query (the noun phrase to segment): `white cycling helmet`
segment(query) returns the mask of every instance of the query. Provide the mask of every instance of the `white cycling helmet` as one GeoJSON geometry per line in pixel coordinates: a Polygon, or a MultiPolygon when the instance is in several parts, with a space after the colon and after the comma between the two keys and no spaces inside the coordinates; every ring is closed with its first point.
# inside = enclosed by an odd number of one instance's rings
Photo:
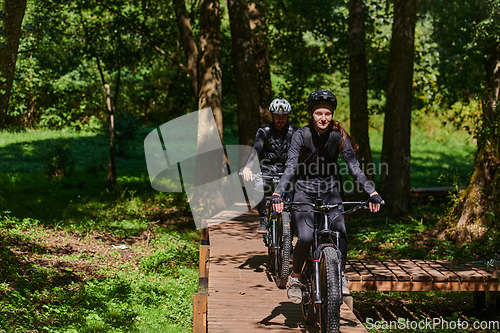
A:
{"type": "Polygon", "coordinates": [[[290,103],[286,100],[281,97],[278,98],[273,100],[270,104],[269,109],[271,113],[276,114],[288,114],[290,113],[292,109],[290,103]]]}

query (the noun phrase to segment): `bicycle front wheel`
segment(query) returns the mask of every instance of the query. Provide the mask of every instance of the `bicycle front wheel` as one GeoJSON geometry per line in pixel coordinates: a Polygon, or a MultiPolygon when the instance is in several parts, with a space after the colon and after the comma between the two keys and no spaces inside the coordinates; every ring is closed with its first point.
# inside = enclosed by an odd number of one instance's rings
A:
{"type": "Polygon", "coordinates": [[[278,288],[282,289],[286,288],[289,272],[290,266],[290,257],[291,245],[292,241],[291,239],[290,216],[290,212],[282,212],[278,218],[277,229],[277,238],[278,248],[275,255],[275,270],[276,284],[278,288]]]}
{"type": "Polygon", "coordinates": [[[322,303],[320,307],[320,324],[322,333],[335,333],[340,332],[340,307],[342,303],[342,299],[340,283],[339,262],[340,258],[336,249],[332,247],[327,247],[322,250],[322,253],[320,263],[320,280],[322,303]]]}

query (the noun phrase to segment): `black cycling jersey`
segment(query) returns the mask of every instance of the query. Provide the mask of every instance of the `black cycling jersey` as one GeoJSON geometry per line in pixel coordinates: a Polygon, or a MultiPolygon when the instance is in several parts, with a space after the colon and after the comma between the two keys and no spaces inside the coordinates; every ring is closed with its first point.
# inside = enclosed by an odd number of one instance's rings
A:
{"type": "MultiPolygon", "coordinates": [[[[316,133],[312,124],[311,124],[296,131],[292,138],[285,171],[275,191],[277,193],[283,193],[294,175],[296,175],[296,190],[312,195],[316,195],[333,191],[340,192],[342,187],[339,184],[339,170],[337,162],[340,152],[338,146],[342,137],[339,131],[330,130],[323,134],[316,133]]],[[[343,143],[342,150],[342,154],[351,174],[363,187],[368,194],[375,192],[375,189],[360,168],[359,163],[353,150],[350,140],[346,138],[343,143]]]]}
{"type": "Polygon", "coordinates": [[[245,167],[252,168],[255,157],[257,155],[259,159],[261,169],[264,174],[273,173],[271,174],[281,173],[284,171],[291,139],[293,134],[297,129],[297,128],[288,123],[281,131],[277,130],[273,123],[269,123],[258,129],[255,140],[252,152],[245,167]]]}

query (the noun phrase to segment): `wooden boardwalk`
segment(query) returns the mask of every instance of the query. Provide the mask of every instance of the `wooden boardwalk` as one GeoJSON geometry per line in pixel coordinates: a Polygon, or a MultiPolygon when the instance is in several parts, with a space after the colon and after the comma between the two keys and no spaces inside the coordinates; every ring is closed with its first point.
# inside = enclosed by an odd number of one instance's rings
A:
{"type": "MultiPolygon", "coordinates": [[[[208,291],[207,324],[208,332],[281,332],[285,331],[298,332],[319,332],[319,326],[305,325],[302,320],[301,306],[291,303],[286,296],[286,290],[278,289],[272,279],[267,268],[267,250],[262,240],[262,236],[255,233],[258,223],[258,217],[254,210],[234,220],[210,228],[210,249],[208,291]]],[[[348,307],[344,304],[341,310],[341,332],[368,332],[348,307]]]]}
{"type": "Polygon", "coordinates": [[[386,260],[382,261],[374,260],[349,260],[346,269],[346,275],[350,280],[350,290],[355,291],[373,290],[386,291],[428,291],[432,290],[449,291],[472,291],[479,292],[500,290],[499,273],[493,269],[486,271],[481,263],[461,263],[449,261],[433,260],[386,260]]]}

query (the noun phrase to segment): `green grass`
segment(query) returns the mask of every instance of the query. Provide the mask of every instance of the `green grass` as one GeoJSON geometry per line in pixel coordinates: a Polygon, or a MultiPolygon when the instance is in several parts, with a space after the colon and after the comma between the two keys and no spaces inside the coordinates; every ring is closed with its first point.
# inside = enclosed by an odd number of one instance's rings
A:
{"type": "MultiPolygon", "coordinates": [[[[411,150],[411,187],[431,187],[465,185],[472,170],[476,146],[468,132],[464,130],[457,130],[450,124],[442,125],[439,119],[426,117],[425,121],[417,119],[412,123],[411,150]]],[[[380,167],[383,138],[383,115],[371,115],[370,120],[370,143],[373,161],[376,167],[376,183],[379,184],[380,174],[384,169],[380,167]]],[[[344,180],[352,180],[351,175],[345,175],[344,180]]]]}
{"type": "Polygon", "coordinates": [[[197,277],[198,252],[194,239],[199,238],[191,232],[181,233],[167,230],[155,229],[159,236],[153,241],[151,254],[146,255],[140,245],[129,246],[136,260],[121,262],[117,260],[121,255],[119,250],[102,254],[99,259],[90,245],[88,254],[81,253],[54,257],[53,253],[59,250],[53,243],[46,245],[43,239],[56,231],[42,227],[38,221],[26,218],[22,220],[3,213],[0,222],[0,256],[2,260],[0,292],[0,329],[9,332],[24,332],[36,329],[41,332],[188,332],[191,326],[192,306],[192,294],[198,290],[197,277]],[[95,266],[94,275],[78,273],[76,261],[83,261],[84,267],[95,266]],[[96,265],[103,258],[119,265],[96,265]],[[63,264],[64,269],[45,264],[56,259],[58,264],[63,264]]]}
{"type": "Polygon", "coordinates": [[[192,323],[192,295],[198,288],[197,274],[199,234],[194,227],[184,194],[165,194],[154,191],[149,183],[143,150],[143,139],[151,129],[144,128],[139,130],[134,140],[122,145],[117,160],[118,185],[114,188],[107,188],[106,169],[108,144],[106,136],[93,133],[43,130],[16,133],[0,132],[0,256],[2,264],[0,268],[0,331],[13,332],[37,331],[42,332],[190,332],[192,323]],[[113,249],[110,244],[120,244],[128,241],[128,252],[113,249]],[[72,250],[68,245],[79,246],[85,250],[72,250]],[[125,258],[123,253],[132,253],[129,258],[125,258]],[[152,235],[146,244],[145,235],[152,235]],[[58,176],[56,172],[64,172],[64,176],[58,176]]]}
{"type": "Polygon", "coordinates": [[[410,215],[398,218],[382,213],[375,215],[363,212],[348,218],[347,224],[349,239],[349,250],[348,257],[353,258],[390,259],[463,260],[491,259],[500,255],[497,251],[500,247],[500,236],[496,230],[488,230],[484,239],[466,243],[460,246],[455,245],[450,239],[446,238],[441,239],[433,235],[434,228],[445,208],[443,205],[430,201],[424,205],[414,207],[410,215]]]}

